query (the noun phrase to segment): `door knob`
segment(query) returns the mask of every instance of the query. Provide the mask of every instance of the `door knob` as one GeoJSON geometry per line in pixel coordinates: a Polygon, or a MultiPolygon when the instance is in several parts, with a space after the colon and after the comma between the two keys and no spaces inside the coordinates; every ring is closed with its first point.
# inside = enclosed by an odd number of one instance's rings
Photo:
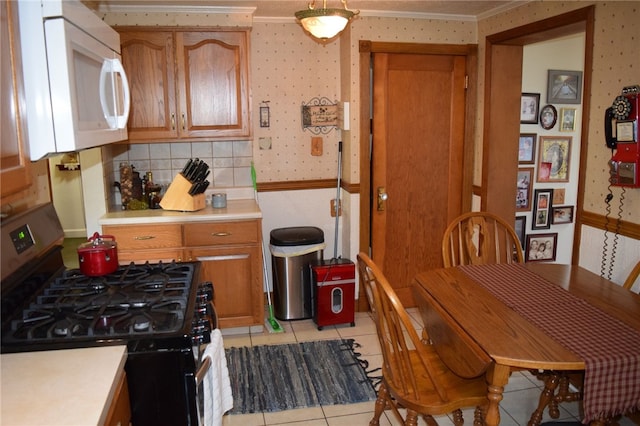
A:
{"type": "Polygon", "coordinates": [[[377,200],[377,210],[380,211],[384,211],[385,209],[385,203],[388,198],[388,195],[384,187],[378,187],[377,192],[378,193],[377,200]]]}

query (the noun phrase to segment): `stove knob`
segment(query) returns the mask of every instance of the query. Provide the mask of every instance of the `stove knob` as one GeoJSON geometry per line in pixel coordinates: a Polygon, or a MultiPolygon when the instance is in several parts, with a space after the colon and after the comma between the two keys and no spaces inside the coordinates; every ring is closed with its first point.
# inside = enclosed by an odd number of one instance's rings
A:
{"type": "Polygon", "coordinates": [[[210,282],[204,282],[199,285],[197,292],[197,296],[200,298],[204,298],[203,299],[208,302],[213,300],[213,284],[210,282]]]}
{"type": "Polygon", "coordinates": [[[196,307],[194,311],[194,315],[198,318],[201,318],[207,315],[208,313],[208,306],[205,302],[205,304],[200,304],[197,306],[196,307]]]}
{"type": "Polygon", "coordinates": [[[199,321],[195,321],[192,325],[192,333],[195,334],[201,334],[206,332],[210,332],[210,328],[209,321],[205,320],[197,320],[199,321]]]}
{"type": "Polygon", "coordinates": [[[208,332],[204,332],[192,333],[191,340],[193,345],[198,345],[211,342],[211,339],[210,332],[206,331],[208,332]]]}
{"type": "Polygon", "coordinates": [[[196,295],[196,303],[200,305],[204,304],[210,301],[210,297],[206,294],[198,292],[196,295]]]}

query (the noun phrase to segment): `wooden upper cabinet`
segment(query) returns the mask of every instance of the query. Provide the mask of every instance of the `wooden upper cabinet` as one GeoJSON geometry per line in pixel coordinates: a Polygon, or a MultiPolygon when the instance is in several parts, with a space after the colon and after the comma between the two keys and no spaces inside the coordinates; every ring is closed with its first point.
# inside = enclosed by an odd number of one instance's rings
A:
{"type": "Polygon", "coordinates": [[[22,72],[17,7],[17,3],[9,0],[0,0],[0,121],[1,125],[0,148],[0,199],[27,189],[31,183],[30,164],[27,146],[27,139],[24,104],[24,92],[22,84],[22,72]]]}
{"type": "Polygon", "coordinates": [[[143,30],[137,29],[120,29],[124,66],[128,76],[132,95],[132,104],[129,122],[129,137],[130,141],[160,139],[188,139],[205,138],[214,139],[247,138],[251,137],[249,91],[248,44],[248,30],[219,31],[143,30]]]}
{"type": "Polygon", "coordinates": [[[122,61],[128,77],[131,94],[131,106],[128,124],[129,140],[161,138],[178,138],[178,128],[176,122],[177,109],[176,104],[174,45],[174,37],[172,32],[148,31],[128,31],[120,33],[122,49],[122,61]]]}

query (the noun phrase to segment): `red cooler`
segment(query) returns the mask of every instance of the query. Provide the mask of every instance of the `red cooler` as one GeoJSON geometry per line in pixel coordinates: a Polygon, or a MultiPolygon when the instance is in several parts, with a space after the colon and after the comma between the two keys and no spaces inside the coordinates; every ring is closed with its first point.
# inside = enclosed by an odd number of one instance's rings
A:
{"type": "Polygon", "coordinates": [[[354,314],[355,304],[355,264],[347,259],[330,259],[311,265],[314,301],[314,311],[313,318],[319,330],[328,325],[350,323],[351,326],[355,326],[354,314]]]}

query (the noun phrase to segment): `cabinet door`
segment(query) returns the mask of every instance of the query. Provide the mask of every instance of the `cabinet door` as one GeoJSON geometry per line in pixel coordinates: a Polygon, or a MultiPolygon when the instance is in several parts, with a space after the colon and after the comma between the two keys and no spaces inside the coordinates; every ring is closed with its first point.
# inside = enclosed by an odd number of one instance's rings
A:
{"type": "Polygon", "coordinates": [[[125,30],[120,32],[123,65],[128,75],[131,94],[131,108],[128,123],[128,130],[129,140],[142,140],[158,138],[177,138],[180,121],[177,113],[175,87],[175,69],[173,32],[167,31],[131,31],[125,30]]]}
{"type": "Polygon", "coordinates": [[[127,379],[125,373],[123,372],[121,380],[118,382],[112,403],[108,411],[107,418],[104,424],[107,426],[123,426],[130,425],[131,413],[127,379]]]}
{"type": "Polygon", "coordinates": [[[0,0],[0,121],[2,129],[1,134],[0,155],[0,196],[3,198],[27,188],[30,184],[30,173],[27,143],[26,127],[23,122],[24,116],[22,78],[22,72],[17,9],[17,2],[0,0]]]}
{"type": "Polygon", "coordinates": [[[224,32],[176,32],[176,54],[178,70],[181,127],[181,137],[250,137],[248,69],[248,33],[244,31],[236,31],[224,32]]]}
{"type": "Polygon", "coordinates": [[[256,245],[249,246],[200,248],[187,250],[188,257],[201,262],[201,275],[203,280],[212,282],[214,287],[214,303],[219,319],[219,328],[242,327],[262,324],[264,320],[264,298],[262,278],[261,257],[260,246],[256,245]]]}

